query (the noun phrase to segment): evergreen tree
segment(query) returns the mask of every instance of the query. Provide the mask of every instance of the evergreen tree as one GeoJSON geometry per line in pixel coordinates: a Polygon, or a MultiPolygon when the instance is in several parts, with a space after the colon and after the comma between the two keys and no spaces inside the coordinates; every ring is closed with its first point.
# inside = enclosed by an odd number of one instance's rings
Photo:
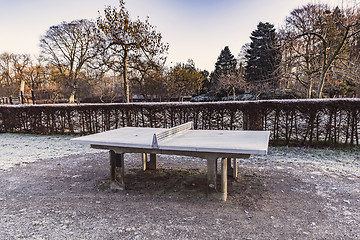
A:
{"type": "Polygon", "coordinates": [[[260,22],[258,25],[256,30],[251,33],[251,38],[250,48],[247,50],[246,59],[247,66],[245,72],[245,77],[248,82],[268,82],[273,84],[271,85],[278,85],[277,71],[279,67],[281,60],[281,52],[278,46],[277,42],[278,42],[275,30],[273,25],[269,23],[264,23],[260,22]]]}
{"type": "Polygon", "coordinates": [[[213,73],[211,75],[211,80],[213,88],[217,88],[219,85],[221,81],[221,79],[226,78],[235,74],[236,74],[236,68],[237,62],[234,56],[231,52],[228,46],[226,46],[221,52],[215,64],[215,69],[213,73]]]}

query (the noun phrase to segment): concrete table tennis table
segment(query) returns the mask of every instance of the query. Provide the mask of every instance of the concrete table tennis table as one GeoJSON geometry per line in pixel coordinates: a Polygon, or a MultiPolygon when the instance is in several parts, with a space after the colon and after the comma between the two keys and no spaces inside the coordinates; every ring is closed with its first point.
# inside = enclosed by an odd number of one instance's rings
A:
{"type": "Polygon", "coordinates": [[[156,154],[180,155],[196,157],[202,158],[207,160],[207,179],[209,192],[220,192],[220,198],[226,202],[227,196],[227,175],[237,177],[237,158],[249,158],[253,154],[259,154],[263,155],[267,154],[269,137],[269,131],[246,131],[224,130],[193,130],[193,122],[189,122],[172,128],[154,128],[126,127],[72,139],[72,141],[79,143],[88,144],[93,148],[109,150],[110,154],[110,187],[113,189],[125,189],[124,176],[125,176],[124,163],[124,153],[142,153],[142,162],[143,170],[150,169],[156,169],[156,154]],[[221,157],[221,192],[217,187],[217,160],[221,157]],[[231,162],[228,158],[233,159],[233,163],[231,168],[231,162]],[[151,156],[148,162],[148,154],[151,156]]]}

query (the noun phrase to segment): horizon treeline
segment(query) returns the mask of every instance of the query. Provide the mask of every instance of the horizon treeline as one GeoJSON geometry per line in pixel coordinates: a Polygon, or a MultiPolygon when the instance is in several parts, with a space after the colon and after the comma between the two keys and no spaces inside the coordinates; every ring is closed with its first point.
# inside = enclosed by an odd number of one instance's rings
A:
{"type": "Polygon", "coordinates": [[[40,44],[41,54],[35,59],[26,54],[0,53],[0,97],[19,96],[21,90],[26,96],[33,89],[37,99],[44,99],[53,102],[66,98],[70,102],[79,101],[112,102],[119,101],[128,102],[139,98],[145,101],[179,99],[190,96],[203,95],[211,98],[206,99],[237,99],[236,95],[247,94],[254,98],[309,98],[360,97],[360,10],[358,6],[346,8],[334,7],[324,4],[308,4],[291,11],[282,28],[276,30],[273,24],[268,22],[260,22],[250,35],[250,43],[243,45],[240,53],[235,57],[227,45],[219,54],[219,58],[214,59],[214,71],[210,72],[196,68],[195,62],[190,59],[185,63],[177,63],[169,68],[166,64],[166,56],[170,46],[162,40],[162,36],[150,22],[149,17],[144,20],[131,18],[124,1],[120,0],[118,8],[106,7],[102,15],[95,21],[84,19],[61,23],[51,27],[41,37],[40,44]]]}

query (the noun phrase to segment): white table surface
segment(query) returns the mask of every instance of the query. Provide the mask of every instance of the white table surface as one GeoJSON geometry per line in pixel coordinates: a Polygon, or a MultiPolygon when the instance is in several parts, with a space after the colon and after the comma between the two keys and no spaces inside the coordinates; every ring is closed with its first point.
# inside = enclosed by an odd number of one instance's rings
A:
{"type": "MultiPolygon", "coordinates": [[[[221,152],[239,154],[267,154],[269,137],[270,131],[249,131],[227,130],[188,130],[159,141],[158,144],[160,150],[170,150],[196,152],[207,152],[212,153],[221,152]]],[[[154,133],[160,133],[167,130],[163,128],[152,128],[126,127],[72,139],[72,141],[85,144],[90,144],[104,146],[145,149],[153,149],[152,142],[154,133]]]]}

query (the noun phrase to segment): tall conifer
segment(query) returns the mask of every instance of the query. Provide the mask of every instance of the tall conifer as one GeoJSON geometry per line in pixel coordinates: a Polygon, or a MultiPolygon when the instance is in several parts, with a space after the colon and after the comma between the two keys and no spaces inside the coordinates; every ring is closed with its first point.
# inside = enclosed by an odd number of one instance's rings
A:
{"type": "Polygon", "coordinates": [[[245,72],[245,79],[249,82],[269,82],[275,85],[277,85],[278,80],[277,75],[277,71],[279,67],[281,60],[281,52],[278,46],[278,42],[275,30],[274,25],[268,23],[264,23],[260,22],[258,25],[256,30],[252,32],[250,37],[251,41],[249,49],[247,51],[246,58],[247,66],[245,72]]]}
{"type": "Polygon", "coordinates": [[[213,85],[217,86],[222,78],[232,75],[236,73],[236,66],[237,62],[234,56],[231,52],[228,46],[226,46],[221,52],[215,64],[215,69],[213,73],[212,74],[212,85],[213,85]]]}

